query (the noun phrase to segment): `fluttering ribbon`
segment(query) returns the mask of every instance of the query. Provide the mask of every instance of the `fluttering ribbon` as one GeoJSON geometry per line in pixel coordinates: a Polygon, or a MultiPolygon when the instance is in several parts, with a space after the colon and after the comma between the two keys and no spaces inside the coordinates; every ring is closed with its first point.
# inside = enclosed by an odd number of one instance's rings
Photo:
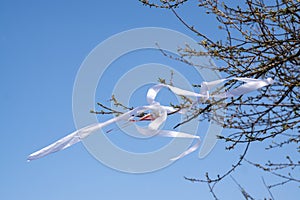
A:
{"type": "Polygon", "coordinates": [[[200,138],[199,136],[181,132],[169,130],[161,130],[159,129],[166,120],[168,113],[176,112],[183,115],[186,111],[176,109],[170,106],[164,106],[155,100],[157,95],[162,88],[167,88],[175,94],[183,96],[197,97],[199,99],[191,104],[195,104],[200,103],[212,97],[215,98],[225,98],[243,95],[250,92],[271,84],[273,84],[273,79],[269,78],[265,79],[241,78],[229,78],[208,82],[202,82],[201,85],[200,93],[197,93],[172,86],[164,84],[159,84],[155,85],[148,90],[146,98],[149,105],[138,107],[123,114],[101,123],[96,123],[82,128],[45,147],[44,148],[29,155],[27,159],[29,161],[40,158],[52,153],[62,150],[71,146],[76,143],[81,141],[97,130],[101,129],[113,123],[120,121],[133,121],[132,119],[137,116],[146,111],[150,111],[151,121],[147,127],[143,127],[135,126],[138,132],[143,135],[151,136],[155,135],[174,138],[189,138],[198,140],[195,144],[179,155],[171,160],[175,161],[197,150],[200,145],[200,138]],[[246,82],[240,86],[229,91],[220,93],[218,94],[210,95],[209,91],[226,80],[234,80],[246,82]]]}

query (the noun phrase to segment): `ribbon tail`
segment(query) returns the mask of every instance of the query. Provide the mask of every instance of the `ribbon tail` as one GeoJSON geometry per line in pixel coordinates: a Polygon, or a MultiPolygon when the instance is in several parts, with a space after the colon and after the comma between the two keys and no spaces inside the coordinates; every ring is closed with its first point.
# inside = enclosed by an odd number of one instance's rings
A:
{"type": "Polygon", "coordinates": [[[187,138],[196,139],[198,140],[196,144],[189,148],[178,156],[175,157],[170,159],[171,161],[175,161],[182,158],[198,149],[201,143],[200,137],[195,135],[190,134],[181,132],[166,130],[160,130],[156,131],[145,128],[144,128],[137,126],[136,127],[137,131],[144,135],[151,136],[156,135],[165,137],[178,138],[187,138]]]}
{"type": "Polygon", "coordinates": [[[81,141],[95,131],[100,129],[115,122],[122,120],[126,120],[130,118],[132,114],[136,114],[138,112],[147,109],[144,107],[137,107],[137,108],[130,111],[119,116],[106,121],[102,123],[98,123],[87,126],[80,129],[72,133],[53,143],[45,147],[44,148],[29,155],[27,159],[29,161],[44,157],[45,156],[52,153],[65,149],[81,141]]]}
{"type": "Polygon", "coordinates": [[[227,92],[226,96],[228,97],[239,96],[253,91],[261,88],[268,85],[268,83],[264,81],[251,81],[253,82],[248,82],[245,84],[243,84],[243,85],[228,92],[227,92]]]}
{"type": "Polygon", "coordinates": [[[76,131],[59,140],[52,144],[47,146],[40,150],[33,153],[28,156],[27,161],[35,160],[36,159],[41,158],[47,155],[64,149],[82,140],[80,138],[78,135],[78,131],[76,131]]]}
{"type": "Polygon", "coordinates": [[[198,139],[198,140],[196,144],[195,144],[191,147],[178,156],[170,159],[171,161],[175,161],[180,159],[191,153],[195,151],[199,148],[201,142],[199,138],[198,139]]]}
{"type": "Polygon", "coordinates": [[[226,98],[230,97],[239,96],[253,91],[261,88],[268,85],[273,84],[273,79],[270,78],[263,80],[248,78],[234,78],[234,79],[245,82],[246,83],[230,91],[215,95],[213,96],[215,97],[222,98],[226,98]]]}
{"type": "Polygon", "coordinates": [[[180,159],[193,152],[197,150],[199,147],[201,143],[200,137],[198,136],[186,133],[173,131],[169,131],[161,130],[158,134],[158,135],[166,137],[181,138],[190,138],[197,139],[197,143],[192,146],[178,156],[175,157],[170,159],[171,161],[175,161],[180,159]]]}
{"type": "Polygon", "coordinates": [[[76,131],[51,144],[38,151],[35,152],[29,155],[27,159],[29,161],[44,157],[45,156],[49,154],[54,153],[61,150],[65,149],[79,142],[83,139],[88,136],[93,132],[109,124],[110,123],[105,122],[103,123],[98,123],[87,126],[76,131]]]}

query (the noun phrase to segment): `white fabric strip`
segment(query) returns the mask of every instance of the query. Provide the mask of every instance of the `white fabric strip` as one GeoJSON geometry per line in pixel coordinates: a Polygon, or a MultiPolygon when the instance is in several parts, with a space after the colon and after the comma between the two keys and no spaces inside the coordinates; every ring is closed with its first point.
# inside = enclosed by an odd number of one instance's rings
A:
{"type": "Polygon", "coordinates": [[[29,155],[27,159],[29,161],[37,159],[43,157],[47,155],[64,149],[69,147],[87,137],[92,133],[102,128],[118,121],[127,121],[133,117],[131,116],[135,116],[147,110],[151,110],[156,119],[149,124],[149,129],[154,130],[158,130],[161,125],[163,124],[167,117],[167,112],[170,107],[165,107],[158,105],[150,105],[146,106],[138,107],[117,117],[113,118],[102,123],[98,123],[87,126],[80,129],[70,134],[50,145],[45,147],[42,149],[29,155]]]}
{"type": "Polygon", "coordinates": [[[154,100],[159,92],[163,87],[168,88],[175,94],[178,95],[196,97],[200,98],[209,99],[210,97],[225,98],[236,96],[239,96],[253,91],[273,83],[274,82],[272,78],[263,79],[243,78],[229,78],[227,79],[222,79],[214,81],[208,82],[202,82],[201,85],[200,94],[175,87],[168,85],[162,84],[158,84],[149,89],[147,95],[147,100],[149,104],[159,103],[154,100]],[[230,91],[214,95],[209,95],[209,90],[223,82],[229,80],[234,80],[232,79],[245,82],[246,83],[230,91]]]}
{"type": "Polygon", "coordinates": [[[197,143],[192,146],[178,156],[170,159],[170,160],[175,161],[193,152],[198,149],[201,143],[200,138],[199,136],[194,135],[181,132],[174,131],[168,130],[161,130],[155,131],[144,128],[137,126],[136,127],[137,131],[142,134],[144,135],[151,136],[156,135],[165,137],[178,138],[186,138],[197,139],[197,143]]]}
{"type": "Polygon", "coordinates": [[[95,131],[100,129],[106,126],[121,120],[127,120],[133,116],[131,115],[135,115],[139,112],[142,112],[146,110],[147,110],[147,106],[145,107],[138,107],[132,110],[117,117],[111,119],[102,123],[98,123],[87,126],[80,129],[70,134],[50,145],[45,147],[42,149],[29,155],[27,159],[29,161],[43,157],[47,155],[64,149],[69,147],[85,138],[95,131]]]}
{"type": "Polygon", "coordinates": [[[82,140],[80,138],[78,135],[79,130],[78,130],[57,141],[54,143],[38,151],[33,153],[28,156],[27,161],[29,161],[43,157],[51,153],[53,153],[64,149],[82,140]]]}
{"type": "Polygon", "coordinates": [[[273,84],[273,79],[269,78],[265,79],[261,79],[243,78],[233,78],[233,79],[245,82],[246,83],[238,87],[227,92],[226,92],[219,94],[213,96],[215,97],[222,98],[226,98],[230,97],[239,96],[256,90],[268,85],[273,84]]]}
{"type": "Polygon", "coordinates": [[[187,150],[182,153],[178,156],[171,159],[169,160],[174,161],[175,161],[180,159],[189,154],[197,150],[199,147],[201,143],[200,139],[198,139],[197,143],[191,147],[187,150]]]}
{"type": "Polygon", "coordinates": [[[185,90],[175,87],[169,85],[161,84],[157,84],[150,88],[147,93],[147,101],[150,105],[151,104],[159,103],[154,100],[159,92],[163,87],[168,88],[175,94],[178,95],[186,96],[199,97],[206,97],[206,95],[201,94],[185,90]]]}
{"type": "MultiPolygon", "coordinates": [[[[173,93],[177,95],[197,97],[206,100],[212,97],[224,98],[242,95],[258,89],[273,83],[273,79],[269,78],[265,80],[248,78],[230,78],[228,79],[224,79],[208,82],[202,82],[200,94],[164,84],[159,84],[150,88],[147,93],[147,101],[150,105],[138,107],[119,116],[106,121],[102,123],[93,124],[82,128],[72,133],[52,144],[38,151],[33,153],[28,156],[28,161],[40,158],[52,153],[62,150],[69,147],[87,137],[93,132],[118,121],[122,120],[127,121],[141,113],[150,110],[153,121],[149,124],[147,129],[136,126],[138,131],[142,134],[147,135],[153,135],[155,134],[166,137],[183,138],[193,138],[198,140],[196,144],[191,147],[178,156],[171,160],[177,160],[196,150],[200,145],[200,137],[198,136],[180,132],[165,130],[158,130],[167,119],[167,113],[174,112],[177,110],[169,106],[161,106],[155,99],[159,91],[164,87],[169,88],[173,93]],[[222,93],[210,96],[209,94],[209,90],[221,83],[227,80],[231,80],[233,79],[244,82],[246,83],[227,92],[222,93]]],[[[186,112],[180,110],[178,113],[182,114],[186,112]]],[[[198,101],[193,103],[200,103],[198,101]]]]}

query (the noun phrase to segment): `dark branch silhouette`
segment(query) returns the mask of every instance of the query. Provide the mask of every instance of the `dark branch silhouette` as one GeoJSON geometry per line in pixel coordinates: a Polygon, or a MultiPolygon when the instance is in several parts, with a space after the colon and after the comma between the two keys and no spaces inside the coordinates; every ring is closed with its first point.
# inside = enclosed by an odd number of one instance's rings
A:
{"type": "MultiPolygon", "coordinates": [[[[216,40],[211,36],[201,32],[202,27],[193,25],[178,14],[177,9],[184,6],[187,0],[163,0],[157,1],[139,0],[143,5],[167,10],[173,13],[178,20],[201,41],[200,45],[205,48],[205,52],[192,49],[188,44],[178,49],[179,56],[175,57],[160,49],[163,55],[169,58],[174,59],[184,64],[200,67],[205,67],[192,62],[190,58],[205,56],[209,56],[225,65],[213,69],[225,75],[225,78],[235,77],[264,78],[271,77],[276,82],[259,90],[253,95],[245,95],[230,99],[228,102],[222,104],[218,101],[210,100],[203,102],[202,106],[191,110],[185,121],[177,124],[175,128],[194,119],[200,120],[209,119],[222,124],[223,127],[229,130],[230,134],[218,137],[228,143],[227,150],[233,149],[238,145],[245,145],[244,150],[236,163],[225,173],[213,178],[206,174],[206,179],[190,178],[184,177],[189,181],[207,183],[214,198],[218,199],[212,188],[238,168],[245,159],[250,145],[259,142],[264,145],[266,150],[279,149],[287,145],[294,146],[296,152],[300,152],[300,136],[299,132],[300,122],[300,14],[300,2],[296,0],[276,0],[267,4],[262,0],[246,0],[233,3],[222,3],[217,0],[199,0],[198,5],[199,9],[216,18],[216,25],[223,34],[218,34],[221,38],[216,40]],[[225,118],[216,112],[221,106],[226,108],[227,112],[225,118]]],[[[274,198],[270,190],[278,186],[290,183],[300,184],[300,176],[295,172],[300,169],[300,159],[287,157],[286,162],[280,163],[269,161],[265,164],[257,163],[253,161],[246,160],[247,163],[275,176],[281,178],[282,182],[267,186],[263,180],[273,200],[274,198]]],[[[228,81],[220,90],[229,90],[240,86],[239,81],[228,81]]],[[[99,104],[106,111],[94,112],[98,114],[119,114],[125,110],[117,111],[99,104]]],[[[184,97],[184,102],[178,105],[172,105],[179,110],[190,106],[190,100],[184,97]]],[[[114,105],[123,109],[133,109],[124,106],[113,98],[114,105]]]]}

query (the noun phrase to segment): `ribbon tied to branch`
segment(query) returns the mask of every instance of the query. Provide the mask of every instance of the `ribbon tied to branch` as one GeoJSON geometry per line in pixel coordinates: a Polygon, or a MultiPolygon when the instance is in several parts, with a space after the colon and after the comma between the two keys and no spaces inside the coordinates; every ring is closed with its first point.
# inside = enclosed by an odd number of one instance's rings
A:
{"type": "Polygon", "coordinates": [[[148,90],[146,98],[149,105],[137,107],[125,113],[101,123],[96,123],[82,128],[43,148],[29,155],[27,159],[29,161],[43,157],[47,155],[67,148],[87,137],[94,132],[118,121],[133,122],[145,120],[151,120],[147,127],[142,127],[135,125],[136,129],[140,134],[148,136],[158,135],[159,136],[175,138],[186,138],[195,139],[198,141],[182,153],[176,157],[170,159],[174,161],[179,159],[197,150],[200,145],[200,137],[196,135],[170,130],[161,130],[160,128],[167,119],[168,114],[176,112],[180,114],[185,114],[186,110],[178,110],[173,107],[160,105],[160,103],[155,100],[157,95],[162,88],[167,88],[176,95],[194,97],[198,98],[192,105],[198,104],[211,98],[227,98],[242,95],[274,83],[272,78],[263,79],[243,78],[229,78],[208,82],[202,82],[201,85],[200,93],[197,93],[172,86],[164,84],[159,84],[155,85],[148,90]],[[245,82],[242,85],[229,91],[211,95],[210,90],[220,84],[229,80],[235,80],[245,82]],[[134,120],[132,119],[147,111],[151,112],[147,115],[142,117],[138,120],[134,120]]]}

